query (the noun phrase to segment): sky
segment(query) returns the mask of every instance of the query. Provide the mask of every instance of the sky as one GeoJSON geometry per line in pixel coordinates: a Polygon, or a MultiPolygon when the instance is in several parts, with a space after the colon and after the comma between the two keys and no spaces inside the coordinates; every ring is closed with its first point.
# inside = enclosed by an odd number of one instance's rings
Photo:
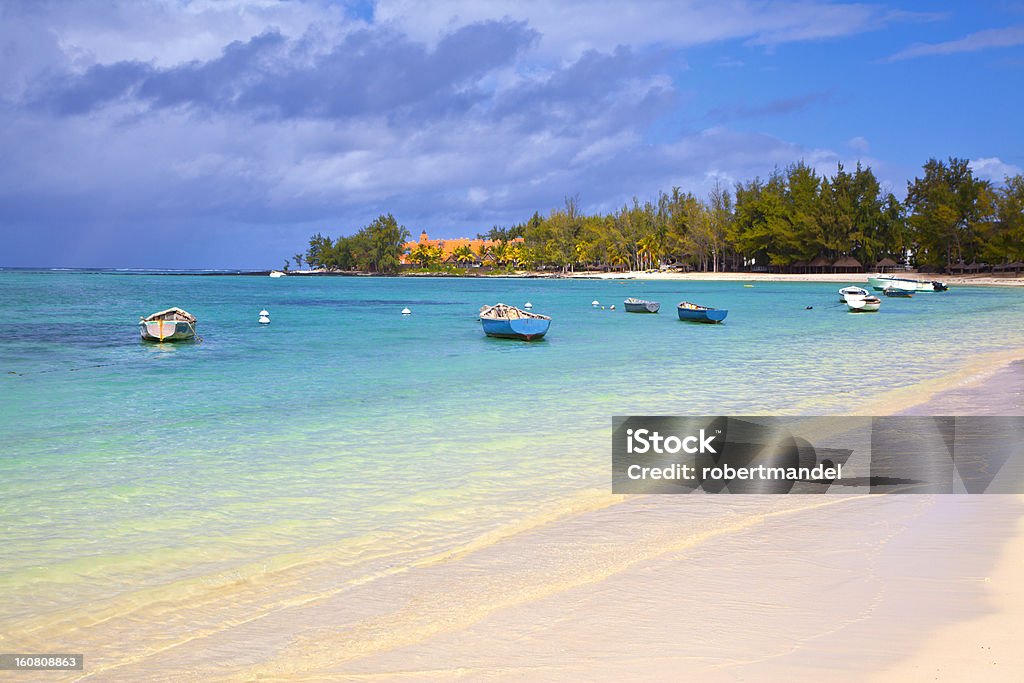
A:
{"type": "Polygon", "coordinates": [[[998,183],[1024,168],[1024,2],[851,2],[815,0],[650,0],[646,2],[523,0],[352,0],[124,0],[0,0],[0,267],[271,268],[304,249],[311,234],[348,235],[389,211],[414,234],[426,229],[433,237],[469,236],[547,212],[577,195],[583,210],[605,212],[677,187],[703,196],[716,181],[732,185],[802,160],[827,175],[862,161],[899,197],[928,158],[969,157],[976,174],[998,183]]]}

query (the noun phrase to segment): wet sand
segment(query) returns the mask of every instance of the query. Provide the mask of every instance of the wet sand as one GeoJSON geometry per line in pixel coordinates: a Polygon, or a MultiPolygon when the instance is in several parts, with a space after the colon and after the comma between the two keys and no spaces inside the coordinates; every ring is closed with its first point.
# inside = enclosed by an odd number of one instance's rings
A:
{"type": "Polygon", "coordinates": [[[975,382],[968,382],[939,393],[927,401],[908,409],[904,414],[917,415],[1004,415],[1015,416],[1024,415],[1024,361],[1018,360],[993,369],[992,374],[981,383],[975,382]]]}

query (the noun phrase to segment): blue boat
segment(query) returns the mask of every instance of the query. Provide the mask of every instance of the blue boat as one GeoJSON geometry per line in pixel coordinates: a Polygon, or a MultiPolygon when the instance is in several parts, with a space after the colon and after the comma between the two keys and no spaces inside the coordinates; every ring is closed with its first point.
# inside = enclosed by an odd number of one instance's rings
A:
{"type": "Polygon", "coordinates": [[[547,316],[537,314],[504,304],[500,303],[493,306],[484,306],[480,312],[480,318],[485,334],[491,337],[517,339],[529,341],[542,339],[549,329],[551,319],[547,316]]]}
{"type": "Polygon", "coordinates": [[[728,311],[724,309],[718,309],[702,306],[684,301],[679,304],[677,309],[679,320],[708,323],[720,323],[726,318],[728,311]]]}

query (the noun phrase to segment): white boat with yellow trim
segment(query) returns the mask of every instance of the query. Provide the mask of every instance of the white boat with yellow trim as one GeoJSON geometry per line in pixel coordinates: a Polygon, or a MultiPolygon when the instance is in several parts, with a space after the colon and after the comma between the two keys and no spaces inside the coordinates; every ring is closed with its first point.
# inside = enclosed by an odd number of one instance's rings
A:
{"type": "Polygon", "coordinates": [[[196,336],[196,317],[181,308],[173,307],[140,319],[139,326],[142,340],[157,342],[172,342],[193,340],[196,336]]]}

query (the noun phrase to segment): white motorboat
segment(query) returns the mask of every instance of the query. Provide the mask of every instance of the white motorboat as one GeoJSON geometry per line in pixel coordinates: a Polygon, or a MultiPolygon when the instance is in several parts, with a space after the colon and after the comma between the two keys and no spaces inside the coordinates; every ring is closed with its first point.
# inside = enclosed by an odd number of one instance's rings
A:
{"type": "Polygon", "coordinates": [[[892,288],[906,291],[917,292],[936,292],[947,291],[948,287],[945,283],[937,281],[928,281],[916,280],[908,278],[900,278],[893,275],[884,274],[880,274],[868,278],[868,283],[875,291],[883,291],[888,288],[892,288]]]}
{"type": "Polygon", "coordinates": [[[845,302],[851,312],[876,312],[880,309],[881,301],[878,297],[869,294],[865,296],[857,295],[846,295],[845,302]]]}
{"type": "Polygon", "coordinates": [[[850,286],[839,289],[840,301],[846,303],[846,295],[861,296],[869,296],[870,292],[862,287],[854,286],[850,286]]]}

